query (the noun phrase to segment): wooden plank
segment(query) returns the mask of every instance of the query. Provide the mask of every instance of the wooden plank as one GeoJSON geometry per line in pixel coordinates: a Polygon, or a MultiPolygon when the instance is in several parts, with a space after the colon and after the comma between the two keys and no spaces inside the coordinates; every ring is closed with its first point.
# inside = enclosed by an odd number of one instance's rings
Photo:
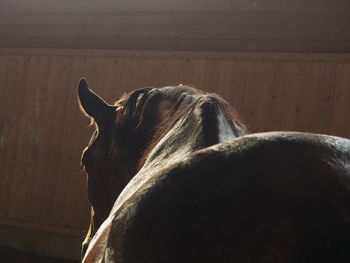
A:
{"type": "Polygon", "coordinates": [[[61,164],[65,158],[65,152],[62,151],[63,144],[65,143],[65,138],[63,130],[64,124],[67,117],[71,112],[67,107],[67,84],[70,78],[72,63],[69,57],[53,58],[49,81],[48,92],[48,99],[51,103],[47,106],[47,113],[49,116],[49,126],[46,131],[48,135],[47,144],[48,151],[51,153],[47,161],[48,163],[48,169],[52,170],[57,171],[51,175],[49,170],[47,172],[49,175],[44,183],[45,186],[42,197],[51,201],[45,203],[44,210],[50,211],[43,218],[50,221],[53,224],[58,225],[62,224],[60,216],[65,210],[63,198],[62,197],[65,193],[65,179],[68,175],[66,172],[66,168],[61,164]],[[55,192],[49,189],[54,186],[55,192]]]}
{"type": "Polygon", "coordinates": [[[15,159],[16,165],[13,171],[13,179],[17,181],[11,186],[16,185],[16,188],[11,189],[12,198],[16,199],[16,202],[11,205],[11,217],[20,220],[31,218],[32,207],[30,206],[31,202],[31,198],[30,197],[32,193],[31,188],[37,181],[34,167],[40,161],[37,146],[40,139],[37,135],[40,125],[39,116],[41,112],[40,108],[41,104],[35,83],[38,71],[43,69],[37,64],[38,60],[31,57],[27,57],[26,64],[23,68],[19,76],[24,75],[25,79],[21,80],[19,89],[21,90],[20,96],[22,97],[22,104],[17,105],[20,109],[19,116],[16,118],[20,132],[17,132],[18,136],[18,146],[16,160],[15,159]]]}
{"type": "Polygon", "coordinates": [[[10,56],[0,56],[0,161],[3,170],[2,173],[0,187],[0,218],[7,217],[7,203],[8,197],[9,173],[10,169],[7,162],[9,153],[11,147],[8,142],[9,136],[10,127],[7,125],[9,116],[5,113],[8,112],[9,92],[10,88],[7,81],[8,75],[10,75],[9,70],[9,65],[11,58],[10,56]]]}
{"type": "Polygon", "coordinates": [[[74,25],[83,26],[142,26],[146,28],[150,26],[160,25],[167,26],[181,25],[220,26],[269,26],[278,24],[281,26],[287,26],[291,24],[295,26],[305,26],[310,27],[331,26],[340,27],[339,31],[348,28],[350,19],[348,13],[332,12],[273,12],[258,12],[253,10],[248,12],[232,12],[228,11],[220,12],[122,12],[81,12],[77,13],[67,12],[48,13],[18,12],[4,12],[0,9],[0,25],[41,26],[70,26],[74,25]]]}
{"type": "Polygon", "coordinates": [[[182,79],[179,73],[182,66],[183,59],[175,58],[177,59],[172,59],[170,63],[165,57],[164,59],[168,61],[167,64],[167,70],[165,74],[165,78],[167,82],[166,86],[167,85],[173,85],[184,84],[184,79],[182,79]]]}
{"type": "Polygon", "coordinates": [[[42,179],[40,182],[40,200],[46,200],[44,203],[40,204],[42,210],[47,211],[46,213],[42,213],[38,219],[41,222],[49,222],[55,226],[56,222],[57,214],[53,214],[55,210],[62,212],[61,207],[57,207],[54,201],[56,185],[61,178],[59,171],[59,161],[61,156],[60,149],[63,135],[61,132],[61,124],[63,117],[62,112],[64,112],[66,100],[64,92],[62,92],[62,85],[64,82],[69,71],[67,71],[67,64],[69,65],[68,57],[61,57],[57,58],[53,57],[51,63],[46,93],[46,98],[44,107],[43,126],[43,134],[41,140],[46,153],[44,159],[45,164],[41,167],[42,179]]]}
{"type": "Polygon", "coordinates": [[[331,115],[330,133],[345,137],[350,139],[350,91],[349,87],[350,77],[350,63],[337,63],[336,68],[336,74],[334,79],[334,83],[335,89],[333,95],[331,99],[333,104],[331,115]]]}
{"type": "Polygon", "coordinates": [[[274,75],[275,62],[272,63],[255,61],[257,62],[250,62],[251,65],[247,65],[245,76],[245,86],[243,91],[242,100],[242,112],[247,112],[249,113],[247,121],[248,124],[251,124],[251,128],[253,132],[262,132],[276,129],[267,125],[269,117],[271,110],[271,106],[273,98],[273,88],[272,84],[275,76],[274,75]],[[251,67],[252,71],[249,71],[251,67]]]}
{"type": "Polygon", "coordinates": [[[295,66],[291,68],[292,63],[285,63],[275,62],[273,65],[272,74],[272,78],[269,89],[270,89],[270,98],[264,98],[269,100],[269,104],[266,118],[266,122],[264,125],[268,127],[272,130],[285,130],[294,125],[295,117],[295,110],[294,112],[296,97],[296,88],[293,82],[294,77],[295,73],[295,66]],[[287,75],[291,74],[291,76],[287,75]]]}
{"type": "Polygon", "coordinates": [[[14,11],[21,12],[89,12],[120,11],[131,11],[135,12],[144,11],[225,11],[229,10],[244,11],[250,10],[267,11],[273,10],[276,11],[326,11],[331,10],[346,11],[350,10],[349,2],[345,0],[341,0],[333,1],[329,0],[309,1],[297,0],[293,1],[289,0],[238,0],[234,1],[218,0],[214,2],[210,0],[181,0],[177,1],[165,0],[161,1],[157,0],[146,0],[142,1],[132,0],[128,1],[116,0],[101,0],[97,2],[92,0],[80,1],[76,1],[62,0],[58,2],[53,0],[32,0],[28,1],[22,0],[2,0],[0,3],[0,9],[6,12],[14,11]]]}
{"type": "Polygon", "coordinates": [[[277,61],[300,62],[304,61],[309,62],[350,62],[350,54],[346,53],[287,53],[247,52],[207,52],[175,51],[155,51],[133,50],[112,50],[90,49],[35,49],[25,48],[21,49],[11,48],[0,48],[0,56],[22,55],[35,56],[44,56],[52,58],[54,56],[65,56],[72,57],[77,59],[89,57],[106,57],[114,59],[114,64],[117,65],[119,59],[141,58],[159,58],[171,60],[171,64],[179,59],[185,59],[189,60],[198,59],[216,60],[225,61],[263,61],[270,62],[277,61]]]}
{"type": "Polygon", "coordinates": [[[106,92],[106,98],[110,98],[110,100],[108,100],[108,103],[113,104],[122,95],[126,92],[125,88],[126,89],[125,85],[122,81],[122,73],[124,70],[124,61],[125,61],[123,57],[109,57],[108,55],[109,60],[110,60],[108,64],[108,70],[110,73],[109,79],[107,80],[106,81],[106,86],[102,88],[107,91],[106,92]]]}
{"type": "Polygon", "coordinates": [[[214,4],[209,0],[205,0],[198,4],[198,1],[183,1],[175,2],[167,0],[161,2],[157,0],[131,1],[126,2],[122,1],[103,0],[98,2],[89,0],[85,2],[71,1],[63,0],[65,1],[56,2],[52,0],[45,1],[41,0],[32,0],[28,2],[20,0],[13,1],[5,0],[1,2],[0,9],[5,11],[36,12],[62,12],[66,11],[73,12],[89,12],[118,11],[181,11],[201,11],[214,9],[215,10],[224,10],[231,7],[225,0],[218,0],[216,4],[214,4]]]}
{"type": "Polygon", "coordinates": [[[208,39],[204,41],[201,39],[177,39],[151,38],[147,39],[143,38],[132,38],[128,39],[124,38],[80,38],[78,42],[75,37],[69,38],[56,38],[52,37],[34,38],[27,38],[20,37],[16,38],[0,38],[0,48],[56,48],[65,49],[73,48],[80,49],[108,49],[162,51],[188,51],[217,52],[274,52],[298,52],[321,53],[350,53],[350,41],[342,41],[336,40],[332,41],[310,40],[293,40],[289,39],[283,40],[240,40],[224,39],[220,40],[208,39]]]}
{"type": "Polygon", "coordinates": [[[327,82],[332,81],[333,68],[332,64],[324,63],[303,63],[302,68],[300,68],[300,78],[298,81],[299,87],[298,91],[297,114],[296,126],[298,130],[321,133],[329,133],[330,118],[331,106],[327,98],[331,95],[332,90],[327,82]],[[328,66],[330,71],[326,73],[328,66]]]}
{"type": "Polygon", "coordinates": [[[315,89],[316,90],[312,91],[314,103],[313,108],[313,116],[314,116],[312,125],[315,132],[322,132],[327,134],[331,134],[331,121],[332,115],[333,101],[335,90],[336,64],[337,63],[320,63],[320,72],[316,72],[315,77],[315,89]]]}
{"type": "MultiPolygon", "coordinates": [[[[28,56],[21,57],[19,56],[12,56],[10,61],[8,63],[8,76],[7,78],[8,92],[6,96],[7,100],[5,101],[7,113],[6,120],[6,130],[5,137],[8,151],[5,154],[6,157],[5,162],[5,180],[4,185],[6,185],[5,192],[6,200],[16,200],[18,196],[17,193],[23,190],[26,178],[22,170],[24,166],[23,160],[25,151],[21,150],[26,146],[24,144],[25,134],[19,133],[22,129],[24,119],[22,118],[23,110],[22,106],[25,102],[25,88],[27,83],[29,58],[28,56]],[[15,133],[18,136],[14,136],[15,133]]],[[[23,198],[19,198],[18,202],[14,203],[9,203],[8,201],[2,204],[4,207],[6,217],[12,218],[17,216],[18,209],[23,203],[23,198]]]]}
{"type": "Polygon", "coordinates": [[[28,119],[31,123],[31,130],[28,132],[27,139],[30,145],[27,150],[29,155],[28,162],[30,162],[26,172],[31,178],[31,182],[28,186],[26,197],[28,201],[26,208],[21,210],[21,217],[27,220],[35,223],[40,222],[41,214],[43,214],[37,211],[41,211],[40,193],[42,189],[42,183],[48,175],[44,170],[45,164],[44,160],[50,155],[42,139],[47,136],[46,131],[47,124],[45,117],[47,96],[48,76],[50,71],[51,61],[51,57],[33,56],[30,62],[29,71],[28,86],[30,103],[31,107],[28,107],[28,119]]]}
{"type": "Polygon", "coordinates": [[[4,38],[39,38],[57,38],[68,39],[70,38],[78,40],[82,38],[91,39],[111,39],[115,38],[128,39],[184,39],[205,40],[209,39],[218,41],[223,40],[272,40],[276,41],[280,40],[309,41],[315,40],[320,41],[350,41],[350,26],[341,29],[335,25],[331,24],[309,27],[305,27],[291,23],[289,24],[277,24],[248,26],[242,25],[212,25],[208,26],[188,24],[189,25],[165,25],[161,24],[153,25],[78,25],[0,25],[0,35],[4,38]]]}
{"type": "Polygon", "coordinates": [[[61,57],[56,60],[57,62],[55,72],[51,74],[53,78],[55,78],[56,83],[53,84],[51,88],[55,89],[59,89],[59,96],[55,95],[54,99],[58,102],[50,106],[49,111],[55,121],[50,125],[53,125],[52,135],[55,139],[50,142],[50,151],[55,152],[58,158],[52,158],[50,167],[56,171],[48,181],[47,188],[54,187],[55,191],[51,192],[49,196],[51,196],[51,207],[47,209],[49,210],[50,221],[54,224],[62,226],[61,214],[62,216],[65,212],[65,199],[68,198],[66,191],[69,185],[68,181],[73,174],[68,173],[66,156],[69,151],[65,150],[66,146],[67,134],[67,129],[71,128],[66,126],[67,119],[72,113],[72,108],[67,107],[69,102],[76,93],[75,93],[70,85],[72,66],[72,60],[68,57],[61,57]]]}

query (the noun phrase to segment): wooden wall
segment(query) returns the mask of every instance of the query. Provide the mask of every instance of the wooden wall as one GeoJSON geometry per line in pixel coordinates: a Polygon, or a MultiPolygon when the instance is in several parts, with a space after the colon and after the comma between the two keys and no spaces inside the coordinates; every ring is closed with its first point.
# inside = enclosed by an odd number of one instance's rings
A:
{"type": "Polygon", "coordinates": [[[252,131],[291,130],[315,132],[350,137],[350,56],[342,54],[275,54],[257,53],[141,52],[82,50],[28,50],[2,49],[0,55],[0,223],[39,229],[76,235],[81,235],[88,222],[88,206],[85,195],[85,177],[79,165],[81,151],[87,143],[93,128],[88,126],[89,121],[83,117],[78,108],[76,96],[76,85],[81,76],[87,77],[93,88],[111,103],[123,93],[144,86],[160,86],[172,84],[187,84],[220,94],[234,106],[246,121],[252,131]]]}
{"type": "Polygon", "coordinates": [[[0,0],[0,48],[86,48],[160,50],[224,51],[305,52],[350,52],[350,0],[319,0],[315,1],[297,0],[144,0],[59,0],[0,0]]]}

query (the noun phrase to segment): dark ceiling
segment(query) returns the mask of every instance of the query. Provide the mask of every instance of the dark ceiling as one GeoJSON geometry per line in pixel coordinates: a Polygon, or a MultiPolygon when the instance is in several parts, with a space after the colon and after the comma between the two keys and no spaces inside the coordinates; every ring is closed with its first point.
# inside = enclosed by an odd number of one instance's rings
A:
{"type": "Polygon", "coordinates": [[[302,52],[327,52],[350,53],[350,0],[254,0],[98,0],[0,0],[0,48],[70,48],[87,49],[168,50],[225,51],[302,52]]]}

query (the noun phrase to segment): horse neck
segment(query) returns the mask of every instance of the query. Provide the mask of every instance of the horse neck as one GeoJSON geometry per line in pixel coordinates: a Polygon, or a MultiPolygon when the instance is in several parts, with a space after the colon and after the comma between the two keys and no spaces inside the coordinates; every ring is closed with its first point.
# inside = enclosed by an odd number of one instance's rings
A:
{"type": "Polygon", "coordinates": [[[239,130],[239,126],[235,131],[232,126],[232,120],[228,119],[220,107],[216,107],[210,103],[204,102],[198,104],[190,111],[177,121],[173,127],[164,135],[149,153],[142,167],[136,175],[131,180],[121,193],[111,213],[113,213],[140,187],[158,170],[172,164],[197,151],[213,145],[219,143],[238,137],[243,130],[239,130]]]}
{"type": "Polygon", "coordinates": [[[154,168],[158,166],[164,166],[165,164],[175,162],[187,155],[207,147],[233,139],[239,136],[243,133],[243,129],[239,130],[239,126],[232,127],[232,122],[223,111],[223,110],[210,100],[204,100],[198,104],[182,118],[178,120],[175,124],[162,138],[148,155],[144,164],[143,169],[154,168]]]}

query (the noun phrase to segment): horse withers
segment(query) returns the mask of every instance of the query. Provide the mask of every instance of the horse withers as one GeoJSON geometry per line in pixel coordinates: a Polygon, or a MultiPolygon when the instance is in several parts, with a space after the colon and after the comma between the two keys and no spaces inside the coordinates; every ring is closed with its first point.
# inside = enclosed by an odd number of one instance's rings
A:
{"type": "Polygon", "coordinates": [[[82,161],[88,176],[87,194],[92,207],[91,224],[84,246],[84,262],[116,262],[120,263],[153,262],[343,262],[350,262],[350,140],[332,136],[292,132],[278,132],[247,134],[246,129],[235,110],[217,95],[203,92],[183,85],[160,88],[143,88],[126,95],[112,105],[108,104],[90,89],[85,79],[79,82],[78,92],[81,108],[92,120],[97,128],[82,156],[82,161]]]}

